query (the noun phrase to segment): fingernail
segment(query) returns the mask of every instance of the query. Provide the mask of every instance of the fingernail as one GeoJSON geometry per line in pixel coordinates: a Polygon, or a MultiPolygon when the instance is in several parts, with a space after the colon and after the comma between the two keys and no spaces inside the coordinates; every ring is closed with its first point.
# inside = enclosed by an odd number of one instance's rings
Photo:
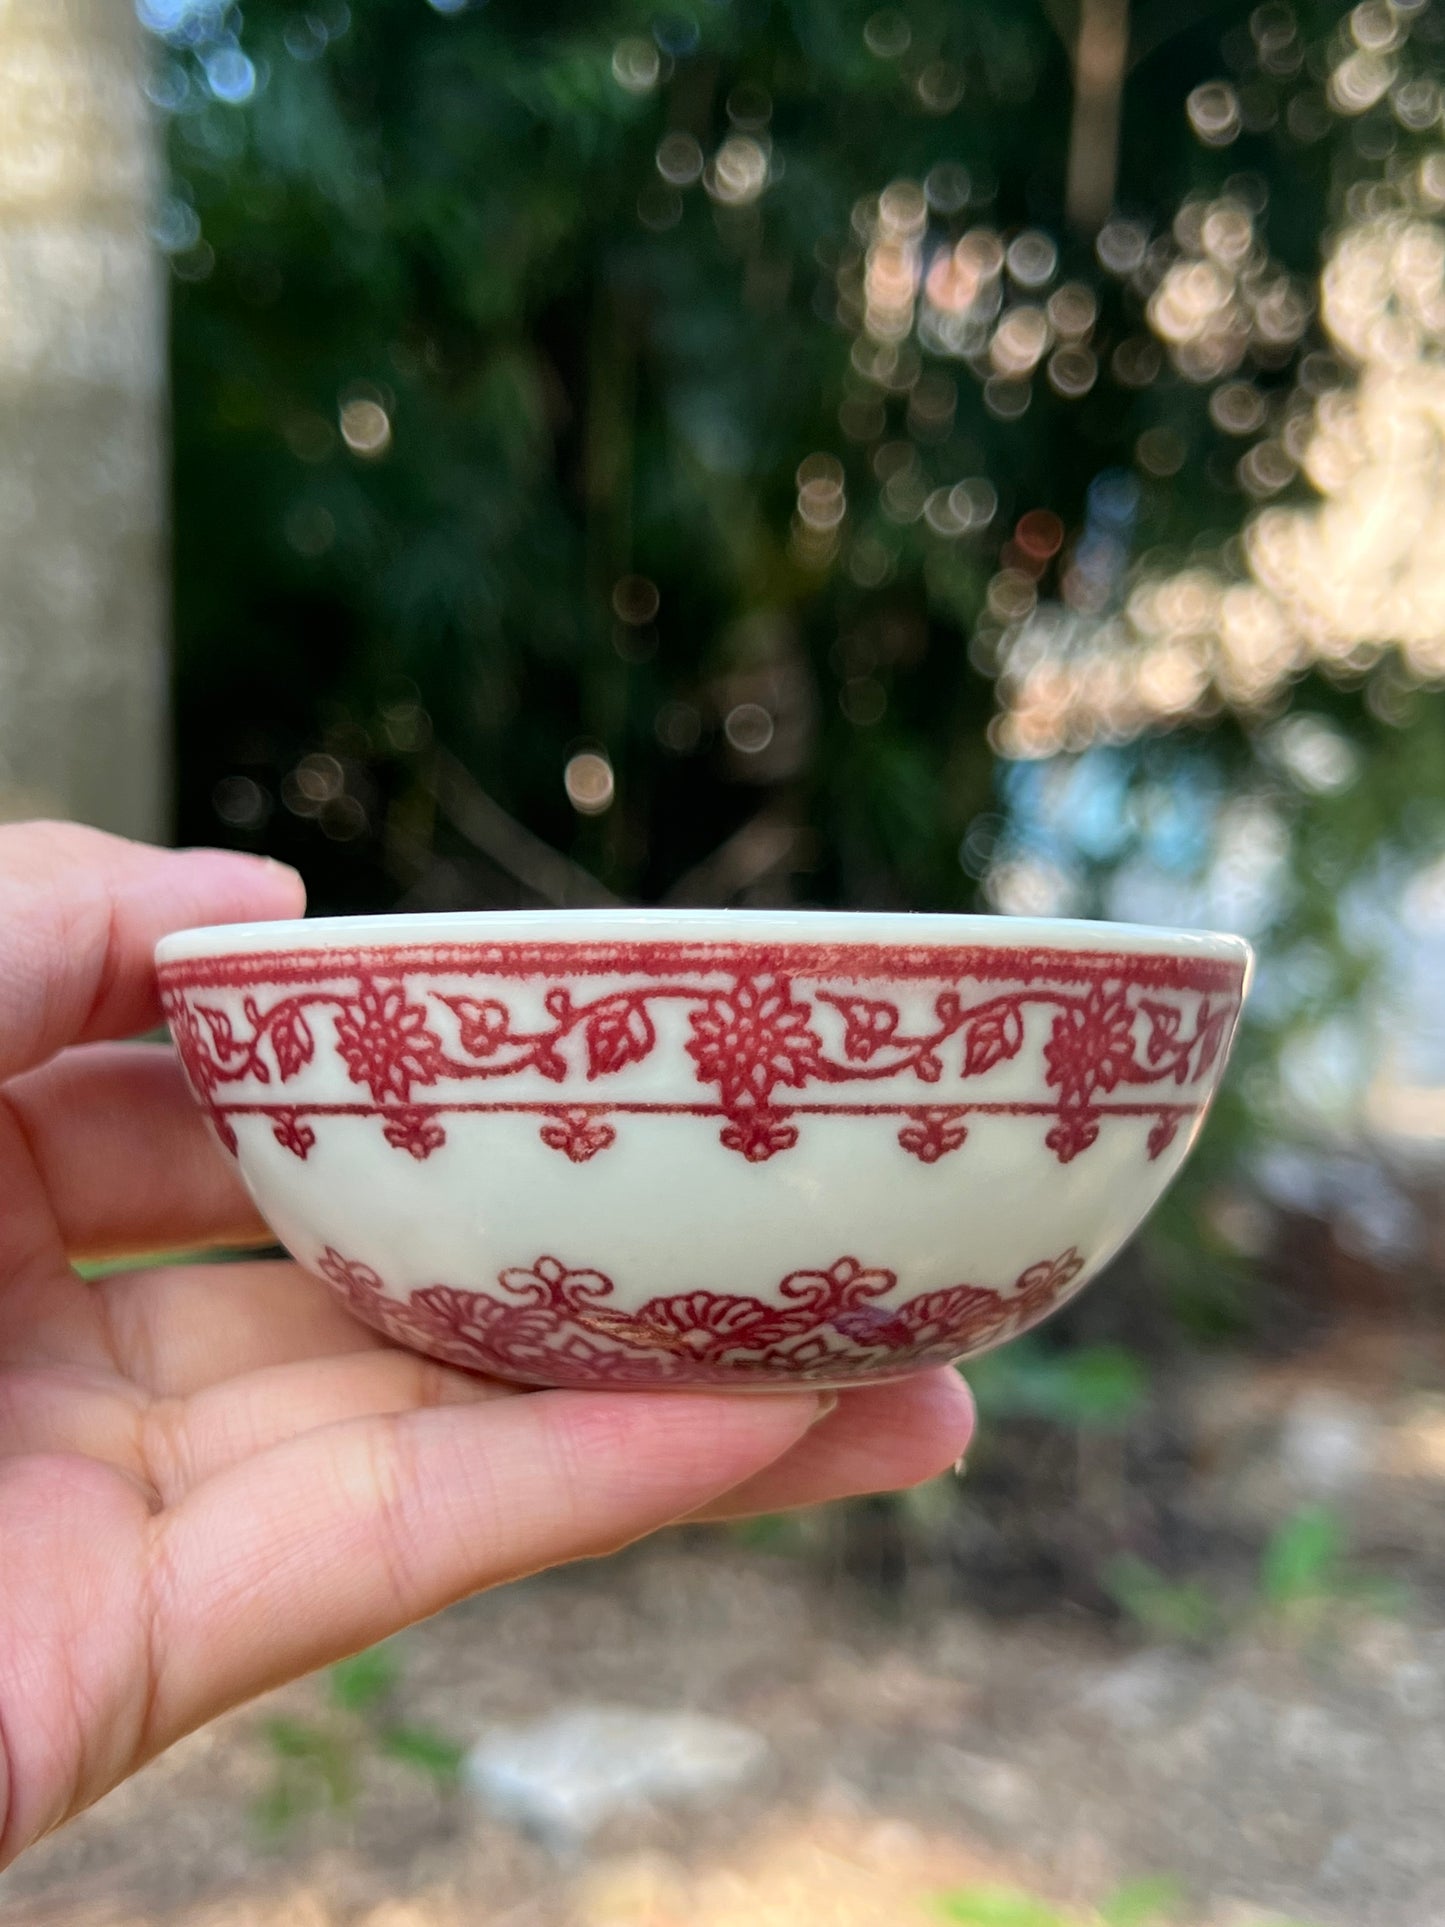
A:
{"type": "Polygon", "coordinates": [[[964,1452],[953,1464],[952,1470],[954,1477],[960,1480],[966,1478],[968,1466],[968,1455],[964,1452]]]}
{"type": "Polygon", "coordinates": [[[812,1429],[827,1420],[836,1409],[839,1403],[839,1394],[835,1392],[826,1392],[818,1395],[818,1409],[808,1428],[812,1429]]]}

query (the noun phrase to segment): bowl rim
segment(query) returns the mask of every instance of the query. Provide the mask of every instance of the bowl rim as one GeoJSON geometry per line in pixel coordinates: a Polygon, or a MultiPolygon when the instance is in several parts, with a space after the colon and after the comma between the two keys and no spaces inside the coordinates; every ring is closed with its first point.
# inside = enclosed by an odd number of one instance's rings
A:
{"type": "Polygon", "coordinates": [[[1252,976],[1255,952],[1244,937],[1213,931],[1085,919],[1012,917],[996,914],[801,909],[767,910],[703,908],[597,908],[593,907],[406,913],[309,918],[199,926],[168,933],[155,946],[156,965],[235,955],[299,955],[341,950],[620,942],[836,947],[851,944],[892,947],[1032,950],[1233,960],[1252,976]]]}

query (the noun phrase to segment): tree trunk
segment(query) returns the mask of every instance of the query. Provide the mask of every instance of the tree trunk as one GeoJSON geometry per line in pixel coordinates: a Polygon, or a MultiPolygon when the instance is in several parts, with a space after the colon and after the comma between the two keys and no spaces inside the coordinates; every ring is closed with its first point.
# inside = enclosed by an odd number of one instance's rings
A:
{"type": "Polygon", "coordinates": [[[141,83],[145,50],[130,0],[0,0],[0,819],[43,813],[74,818],[133,835],[164,836],[169,815],[164,302],[161,264],[147,232],[154,181],[153,132],[141,83]]]}

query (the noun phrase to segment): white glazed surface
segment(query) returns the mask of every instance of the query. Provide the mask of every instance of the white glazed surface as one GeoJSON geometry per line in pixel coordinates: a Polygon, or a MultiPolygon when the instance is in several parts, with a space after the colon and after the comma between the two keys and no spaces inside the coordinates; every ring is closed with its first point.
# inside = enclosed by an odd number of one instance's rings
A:
{"type": "Polygon", "coordinates": [[[331,1278],[363,1316],[418,1348],[535,1383],[849,1383],[889,1377],[1002,1341],[1074,1293],[1127,1240],[1185,1158],[1221,1073],[1251,960],[1239,939],[1098,924],[820,913],[534,912],[230,927],[170,936],[157,951],[167,1009],[192,1081],[276,1235],[305,1265],[331,1278]]]}

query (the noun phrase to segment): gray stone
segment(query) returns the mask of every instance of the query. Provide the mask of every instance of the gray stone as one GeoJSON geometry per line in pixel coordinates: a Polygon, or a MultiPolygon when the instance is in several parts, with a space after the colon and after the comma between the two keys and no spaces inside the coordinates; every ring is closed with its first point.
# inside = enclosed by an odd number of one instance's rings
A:
{"type": "Polygon", "coordinates": [[[464,1778],[477,1797],[493,1812],[558,1847],[577,1846],[615,1814],[647,1804],[693,1804],[759,1776],[767,1765],[770,1748],[759,1734],[741,1725],[685,1711],[659,1713],[635,1708],[579,1704],[525,1725],[495,1727],[480,1739],[466,1758],[464,1778]]]}

